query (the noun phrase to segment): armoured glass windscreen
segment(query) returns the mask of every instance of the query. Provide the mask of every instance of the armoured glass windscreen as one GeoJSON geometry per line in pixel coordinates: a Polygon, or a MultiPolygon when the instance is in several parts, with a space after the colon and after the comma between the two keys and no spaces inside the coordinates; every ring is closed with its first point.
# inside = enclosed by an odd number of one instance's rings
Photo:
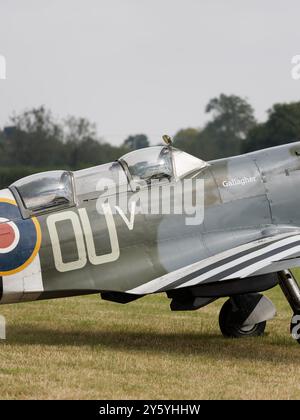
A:
{"type": "Polygon", "coordinates": [[[173,148],[172,152],[175,172],[177,177],[180,178],[185,176],[191,173],[192,172],[200,170],[204,168],[205,167],[209,166],[208,163],[187,153],[177,149],[173,148]]]}
{"type": "Polygon", "coordinates": [[[165,178],[170,179],[173,175],[172,158],[168,147],[151,147],[133,151],[123,156],[120,160],[121,164],[127,168],[133,180],[141,180],[149,182],[153,179],[160,179],[165,178]]]}
{"type": "Polygon", "coordinates": [[[26,209],[33,211],[41,211],[53,207],[63,205],[72,205],[74,202],[74,196],[72,180],[72,173],[65,171],[51,171],[32,175],[17,181],[11,186],[16,188],[23,202],[26,209]]]}

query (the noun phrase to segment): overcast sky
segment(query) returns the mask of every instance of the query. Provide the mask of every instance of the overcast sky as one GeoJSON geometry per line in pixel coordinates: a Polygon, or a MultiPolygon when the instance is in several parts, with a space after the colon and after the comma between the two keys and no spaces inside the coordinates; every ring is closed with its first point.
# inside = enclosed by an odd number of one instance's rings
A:
{"type": "Polygon", "coordinates": [[[294,0],[129,0],[0,0],[0,54],[7,58],[7,80],[0,80],[0,126],[5,125],[11,112],[45,104],[59,117],[70,115],[83,116],[97,123],[99,134],[109,141],[117,145],[130,134],[143,133],[148,135],[153,143],[157,143],[163,133],[174,134],[178,129],[190,126],[199,128],[207,119],[204,109],[209,99],[222,93],[235,94],[248,98],[254,107],[258,119],[264,120],[266,111],[274,102],[300,100],[300,80],[296,81],[291,78],[292,56],[300,53],[300,33],[299,29],[300,1],[294,0]]]}

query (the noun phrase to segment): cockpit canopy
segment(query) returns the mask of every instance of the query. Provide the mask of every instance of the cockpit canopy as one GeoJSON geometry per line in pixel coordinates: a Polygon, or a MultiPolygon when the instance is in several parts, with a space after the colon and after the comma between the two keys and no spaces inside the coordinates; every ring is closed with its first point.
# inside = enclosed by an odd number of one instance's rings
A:
{"type": "Polygon", "coordinates": [[[116,194],[116,185],[119,193],[133,189],[135,184],[144,185],[150,184],[152,180],[178,180],[190,174],[201,170],[206,167],[207,163],[186,153],[168,146],[156,146],[137,150],[128,153],[115,162],[74,172],[68,171],[51,171],[35,174],[21,179],[12,184],[10,188],[18,203],[24,219],[33,215],[74,206],[81,201],[95,200],[101,189],[102,181],[108,182],[105,195],[116,194]]]}
{"type": "Polygon", "coordinates": [[[74,191],[72,177],[72,173],[68,171],[51,171],[35,174],[21,179],[12,184],[10,188],[21,201],[26,210],[33,212],[43,211],[55,207],[66,207],[74,204],[74,191]]]}
{"type": "Polygon", "coordinates": [[[140,181],[149,183],[154,179],[161,179],[165,178],[170,180],[172,178],[179,179],[195,171],[200,170],[208,165],[207,163],[195,157],[177,149],[165,146],[155,146],[133,151],[128,153],[119,159],[119,162],[122,166],[131,180],[138,182],[140,181]]]}

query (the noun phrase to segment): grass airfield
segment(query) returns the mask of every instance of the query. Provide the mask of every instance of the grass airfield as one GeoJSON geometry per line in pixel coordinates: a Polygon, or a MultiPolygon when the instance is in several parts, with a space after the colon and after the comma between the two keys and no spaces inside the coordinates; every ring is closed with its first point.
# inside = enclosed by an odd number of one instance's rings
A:
{"type": "Polygon", "coordinates": [[[265,337],[242,339],[224,339],[219,331],[218,316],[224,298],[196,312],[170,312],[169,301],[165,295],[150,296],[127,305],[120,305],[103,301],[96,295],[47,301],[1,306],[0,312],[7,319],[7,340],[0,343],[0,394],[2,399],[202,399],[298,399],[300,395],[300,346],[289,335],[291,311],[279,287],[266,293],[275,303],[278,313],[275,319],[267,323],[265,337]]]}

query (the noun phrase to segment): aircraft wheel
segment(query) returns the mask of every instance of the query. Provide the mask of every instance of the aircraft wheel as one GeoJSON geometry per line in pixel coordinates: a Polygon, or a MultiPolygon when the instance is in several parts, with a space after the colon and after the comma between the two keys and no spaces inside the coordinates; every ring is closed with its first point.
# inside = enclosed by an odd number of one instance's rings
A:
{"type": "Polygon", "coordinates": [[[266,325],[266,321],[261,322],[256,324],[246,326],[242,326],[238,316],[238,309],[235,309],[230,299],[224,303],[221,309],[219,316],[219,325],[223,336],[228,337],[240,338],[243,337],[250,337],[263,335],[266,325]]]}

